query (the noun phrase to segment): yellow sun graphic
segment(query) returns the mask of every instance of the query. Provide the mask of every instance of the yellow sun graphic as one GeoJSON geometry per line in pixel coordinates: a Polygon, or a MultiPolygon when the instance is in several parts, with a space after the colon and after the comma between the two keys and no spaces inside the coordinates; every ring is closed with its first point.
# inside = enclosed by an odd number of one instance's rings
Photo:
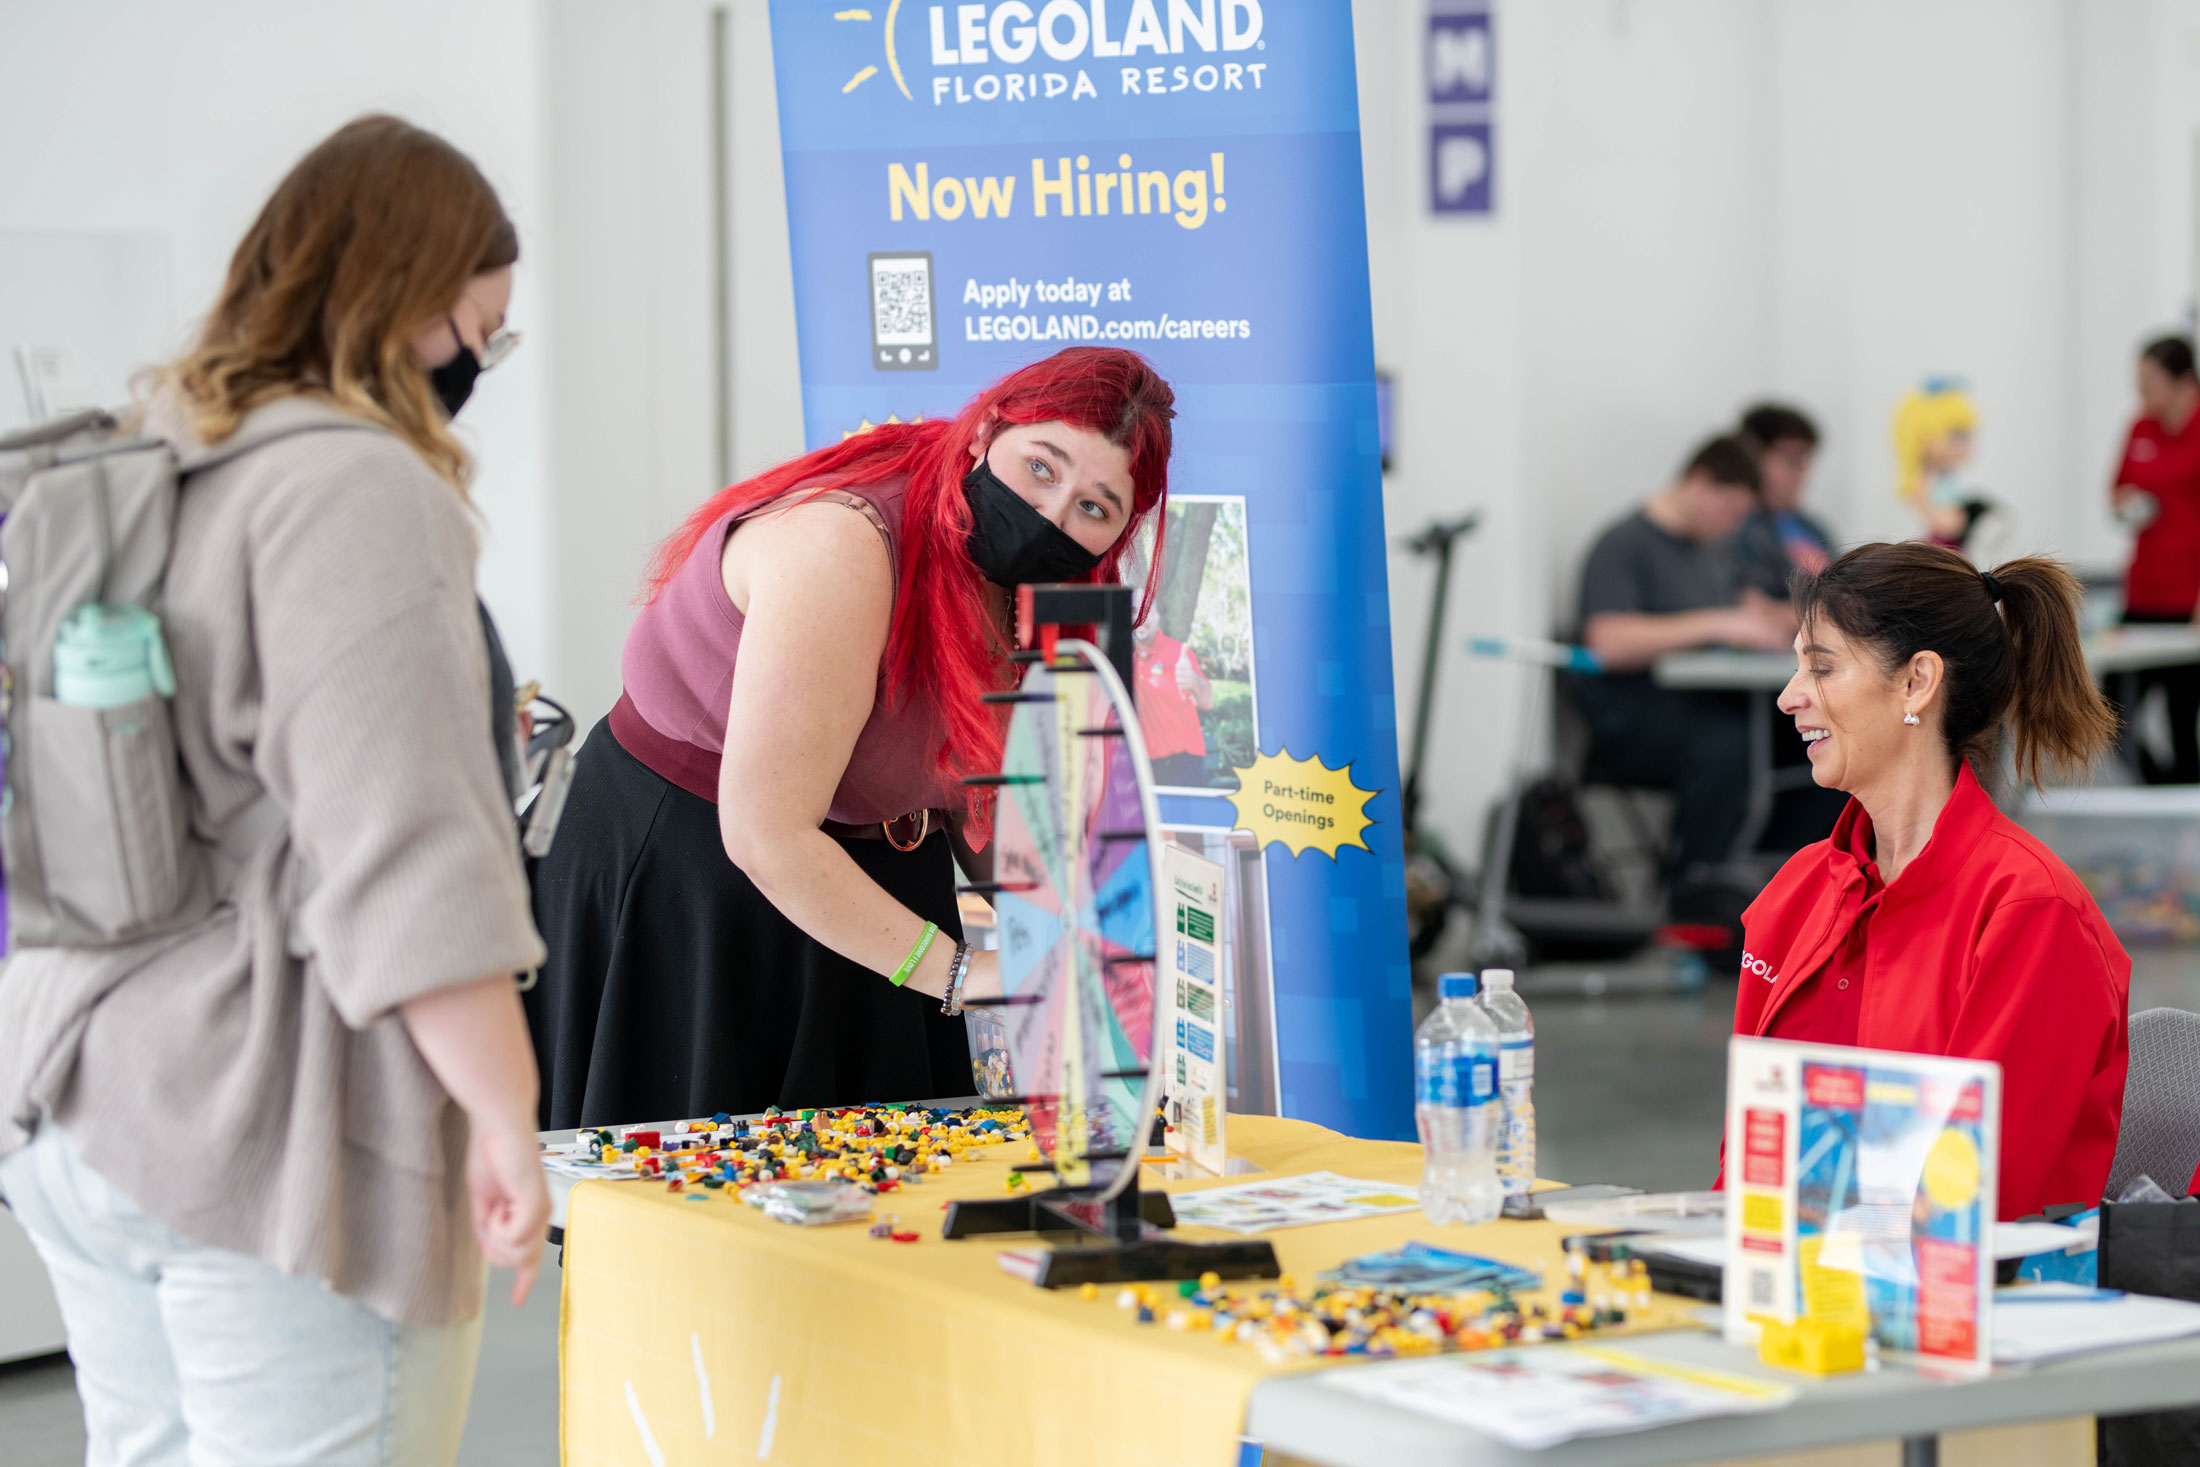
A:
{"type": "MultiPolygon", "coordinates": [[[[912,98],[898,61],[895,42],[895,23],[903,0],[889,0],[883,27],[886,64],[894,82],[906,100],[912,98]]],[[[866,65],[855,73],[841,88],[843,95],[851,92],[879,73],[876,65],[866,65]]],[[[842,22],[870,22],[874,17],[871,9],[855,8],[835,12],[833,19],[842,22]]]]}

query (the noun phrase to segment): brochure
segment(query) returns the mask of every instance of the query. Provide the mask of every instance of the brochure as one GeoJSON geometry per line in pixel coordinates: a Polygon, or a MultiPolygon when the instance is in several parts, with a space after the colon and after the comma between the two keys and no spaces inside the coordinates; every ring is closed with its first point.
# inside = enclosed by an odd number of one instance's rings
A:
{"type": "Polygon", "coordinates": [[[1516,1291],[1540,1288],[1542,1278],[1535,1272],[1504,1261],[1442,1249],[1418,1242],[1409,1242],[1400,1248],[1362,1255],[1321,1276],[1343,1284],[1425,1293],[1460,1293],[1501,1288],[1516,1291]]]}
{"type": "Polygon", "coordinates": [[[1468,1427],[1520,1449],[1537,1450],[1578,1437],[1622,1433],[1714,1416],[1777,1409],[1795,1398],[1795,1389],[1723,1372],[1651,1360],[1629,1351],[1580,1345],[1546,1345],[1404,1361],[1332,1373],[1323,1384],[1376,1399],[1393,1406],[1468,1427]]]}
{"type": "Polygon", "coordinates": [[[1724,1298],[1725,1335],[1738,1343],[1754,1343],[1762,1319],[1824,1318],[1865,1328],[1888,1351],[1967,1373],[1983,1373],[1990,1365],[2001,1072],[1990,1062],[1745,1038],[1731,1040],[1726,1156],[1733,1201],[1728,1208],[1724,1298]]]}
{"type": "Polygon", "coordinates": [[[1178,1226],[1196,1226],[1250,1235],[1281,1228],[1357,1219],[1413,1210],[1421,1206],[1415,1189],[1390,1183],[1355,1179],[1324,1171],[1187,1192],[1171,1191],[1170,1199],[1178,1226]]]}
{"type": "Polygon", "coordinates": [[[1164,962],[1159,969],[1160,997],[1169,1007],[1157,1061],[1164,1066],[1164,1111],[1169,1149],[1209,1175],[1223,1175],[1228,1167],[1225,1122],[1228,1035],[1224,1017],[1229,1000],[1221,939],[1223,867],[1171,843],[1162,848],[1164,900],[1174,908],[1174,930],[1163,938],[1164,962]]]}

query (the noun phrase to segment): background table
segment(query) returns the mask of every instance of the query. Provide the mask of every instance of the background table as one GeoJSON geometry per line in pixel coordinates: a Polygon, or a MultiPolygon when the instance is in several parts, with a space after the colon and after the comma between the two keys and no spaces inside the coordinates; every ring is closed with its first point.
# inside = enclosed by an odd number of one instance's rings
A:
{"type": "MultiPolygon", "coordinates": [[[[1712,648],[1666,654],[1653,665],[1652,676],[1660,686],[1677,689],[1738,692],[1748,695],[1750,707],[1750,756],[1747,813],[1733,853],[1739,858],[1753,851],[1769,820],[1776,795],[1784,788],[1799,788],[1810,782],[1809,765],[1777,766],[1773,756],[1775,701],[1796,670],[1794,654],[1712,648]]],[[[2153,668],[2200,663],[2200,628],[2176,625],[2143,625],[2111,628],[2085,638],[2087,665],[2098,680],[2116,679],[2115,696],[2129,718],[2138,697],[2138,674],[2153,668]]]]}
{"type": "MultiPolygon", "coordinates": [[[[1266,1382],[1254,1389],[1247,1431],[1306,1460],[1343,1467],[1659,1467],[1753,1454],[1788,1453],[1898,1436],[1926,1436],[1972,1429],[2189,1405],[2200,1399],[2200,1338],[2076,1357],[1968,1382],[1931,1381],[1900,1367],[1802,1384],[1799,1398],[1777,1412],[1716,1418],[1619,1436],[1583,1438],[1535,1452],[1520,1451],[1445,1422],[1404,1412],[1335,1386],[1331,1373],[1266,1382]]],[[[1628,1341],[1623,1348],[1644,1357],[1798,1385],[1799,1377],[1767,1368],[1713,1335],[1675,1332],[1628,1341]]],[[[1996,1442],[1995,1467],[2070,1460],[2069,1456],[2026,1455],[2022,1444],[1996,1442]]],[[[2045,1446],[2067,1445],[2068,1433],[2041,1433],[2045,1446]]],[[[2084,1433],[2078,1461],[2092,1462],[2090,1433],[2084,1433]]]]}
{"type": "MultiPolygon", "coordinates": [[[[1334,1367],[1311,1361],[1269,1363],[1251,1348],[1135,1322],[1109,1302],[1038,1290],[999,1269],[994,1254],[1029,1239],[941,1240],[938,1219],[948,1196],[997,1195],[1022,1146],[1005,1146],[880,1203],[925,1236],[915,1245],[872,1240],[859,1225],[804,1230],[770,1222],[724,1193],[693,1203],[653,1182],[585,1182],[571,1189],[566,1233],[562,1417],[566,1461],[670,1466],[729,1458],[797,1463],[1156,1464],[1227,1467],[1240,1430],[1252,1431],[1277,1459],[1366,1467],[1430,1464],[1585,1467],[1682,1462],[2200,1401],[2200,1341],[2115,1352],[1967,1384],[1934,1384],[1900,1368],[1808,1386],[1789,1408],[1519,1453],[1465,1429],[1386,1408],[1323,1383],[1334,1367]]],[[[1284,1269],[1304,1279],[1351,1256],[1417,1238],[1562,1271],[1561,1228],[1542,1222],[1435,1228],[1417,1212],[1272,1233],[1284,1269]]],[[[1353,1141],[1302,1122],[1231,1116],[1231,1148],[1275,1176],[1326,1169],[1378,1181],[1417,1183],[1421,1156],[1412,1144],[1353,1141]]],[[[1625,1349],[1756,1373],[1753,1357],[1705,1333],[1636,1335],[1625,1349]]]]}

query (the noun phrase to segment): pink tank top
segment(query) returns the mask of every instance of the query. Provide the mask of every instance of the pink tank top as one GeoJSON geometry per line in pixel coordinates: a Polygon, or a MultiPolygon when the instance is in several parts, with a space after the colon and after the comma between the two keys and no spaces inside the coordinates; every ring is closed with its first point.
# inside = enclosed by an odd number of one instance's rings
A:
{"type": "MultiPolygon", "coordinates": [[[[705,799],[715,801],[733,680],[744,619],[724,589],[721,565],[725,541],[735,523],[779,508],[809,491],[799,488],[768,504],[727,514],[709,527],[684,565],[638,616],[626,640],[622,658],[623,695],[611,718],[612,732],[624,748],[661,777],[705,799]]],[[[828,812],[830,821],[865,827],[925,810],[958,811],[963,803],[961,789],[938,774],[934,757],[940,736],[934,703],[921,687],[899,707],[889,706],[883,668],[872,712],[859,735],[828,812]]],[[[895,480],[818,495],[868,516],[886,542],[898,586],[905,480],[895,480]]]]}

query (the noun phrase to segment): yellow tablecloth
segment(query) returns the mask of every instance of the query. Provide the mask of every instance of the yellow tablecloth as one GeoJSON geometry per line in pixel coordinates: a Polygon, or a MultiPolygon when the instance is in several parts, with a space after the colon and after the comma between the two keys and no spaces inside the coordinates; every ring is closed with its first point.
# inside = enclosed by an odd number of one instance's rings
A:
{"type": "MultiPolygon", "coordinates": [[[[807,1467],[898,1464],[1227,1467],[1252,1389],[1262,1378],[1323,1362],[1268,1363],[1252,1348],[1138,1323],[1111,1303],[1035,1288],[1000,1269],[994,1254],[1033,1240],[1003,1236],[948,1242],[939,1237],[942,1206],[950,1196],[1001,1196],[1007,1168],[1027,1153],[1003,1145],[880,1203],[924,1237],[912,1245],[873,1239],[861,1225],[806,1229],[772,1222],[724,1192],[695,1203],[652,1182],[586,1182],[574,1189],[567,1220],[562,1336],[562,1432],[566,1462],[681,1467],[690,1463],[767,1460],[807,1467]]],[[[1420,1239],[1563,1273],[1559,1228],[1545,1223],[1502,1222],[1478,1228],[1436,1227],[1418,1213],[1284,1230],[1269,1235],[1285,1271],[1304,1279],[1359,1254],[1420,1239]]],[[[1302,1121],[1231,1116],[1231,1148],[1273,1176],[1324,1170],[1375,1180],[1417,1183],[1421,1162],[1417,1145],[1353,1140],[1302,1121]]],[[[1225,1236],[1185,1227],[1189,1241],[1225,1236]]],[[[1162,1184],[1173,1192],[1215,1183],[1162,1184]]]]}

